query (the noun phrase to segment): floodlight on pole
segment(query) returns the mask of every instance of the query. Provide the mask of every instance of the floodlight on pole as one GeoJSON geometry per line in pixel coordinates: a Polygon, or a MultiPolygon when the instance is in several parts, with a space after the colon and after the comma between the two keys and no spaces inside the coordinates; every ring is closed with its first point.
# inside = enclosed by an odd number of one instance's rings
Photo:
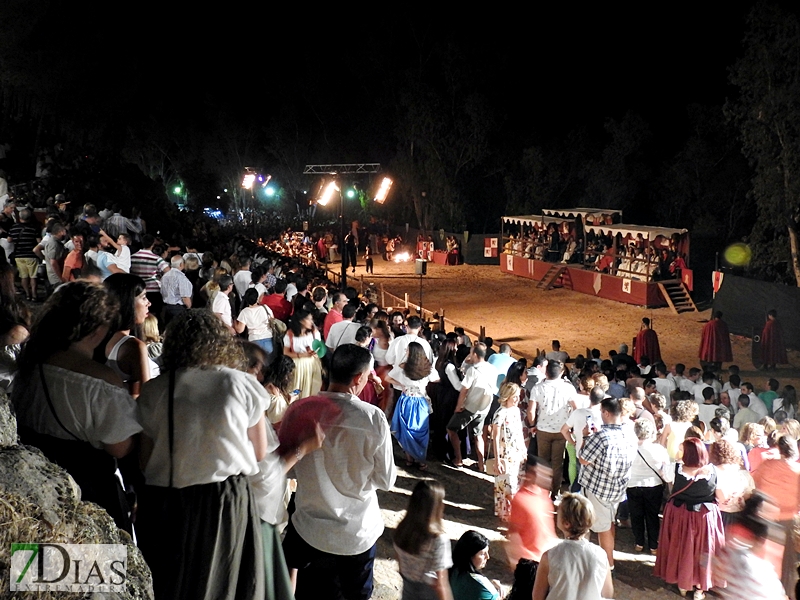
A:
{"type": "Polygon", "coordinates": [[[245,173],[242,183],[242,187],[246,189],[252,189],[253,184],[255,180],[256,176],[254,173],[245,173]]]}
{"type": "Polygon", "coordinates": [[[324,188],[320,196],[317,200],[317,203],[322,206],[326,206],[330,201],[333,197],[335,193],[339,191],[339,188],[334,179],[328,183],[324,188]]]}
{"type": "Polygon", "coordinates": [[[258,181],[262,181],[262,188],[266,188],[272,177],[269,173],[266,177],[267,178],[260,177],[258,181]]]}
{"type": "Polygon", "coordinates": [[[380,203],[384,203],[387,197],[393,182],[389,177],[384,177],[375,196],[374,201],[380,203]]]}

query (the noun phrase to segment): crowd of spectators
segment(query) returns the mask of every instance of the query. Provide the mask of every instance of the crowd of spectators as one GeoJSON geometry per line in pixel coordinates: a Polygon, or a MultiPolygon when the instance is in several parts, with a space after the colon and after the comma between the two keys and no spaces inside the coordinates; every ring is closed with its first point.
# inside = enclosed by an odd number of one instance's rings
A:
{"type": "MultiPolygon", "coordinates": [[[[316,246],[300,234],[285,232],[272,244],[238,237],[224,245],[176,244],[152,234],[140,216],[87,206],[72,219],[52,213],[42,227],[26,208],[14,213],[9,230],[15,261],[0,260],[4,385],[11,388],[22,437],[72,473],[88,497],[106,508],[122,529],[136,530],[160,597],[264,597],[321,597],[338,588],[346,598],[369,598],[377,543],[384,527],[375,491],[390,489],[396,480],[392,435],[406,456],[406,468],[427,472],[430,460],[495,476],[494,513],[508,524],[509,553],[523,586],[536,598],[598,598],[612,595],[616,526],[631,526],[638,551],[655,556],[655,574],[698,599],[707,591],[746,588],[748,572],[758,572],[765,590],[780,577],[785,593],[794,598],[796,555],[792,543],[778,544],[768,531],[792,532],[793,519],[800,509],[799,424],[796,391],[773,380],[761,394],[731,366],[723,382],[715,372],[635,359],[626,349],[571,358],[555,339],[552,351],[529,362],[513,358],[507,343],[495,349],[492,339],[471,340],[463,329],[447,332],[409,312],[379,306],[374,290],[336,289],[322,271],[299,260],[316,246]],[[769,572],[752,570],[769,563],[769,572]]],[[[405,532],[396,540],[401,572],[414,595],[463,600],[498,597],[506,591],[480,574],[488,558],[488,541],[469,531],[451,552],[441,544],[441,491],[432,486],[411,501],[428,533],[405,532]],[[418,556],[435,557],[427,570],[418,556]]]]}

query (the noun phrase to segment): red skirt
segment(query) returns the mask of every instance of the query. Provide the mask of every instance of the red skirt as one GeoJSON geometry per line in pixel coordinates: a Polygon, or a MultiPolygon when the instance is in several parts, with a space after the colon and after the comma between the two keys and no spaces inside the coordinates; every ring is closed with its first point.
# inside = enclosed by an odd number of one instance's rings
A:
{"type": "Polygon", "coordinates": [[[697,512],[687,510],[684,506],[676,507],[671,501],[665,508],[654,575],[682,589],[690,590],[696,586],[705,591],[715,586],[724,586],[725,582],[714,576],[712,569],[712,561],[716,553],[723,548],[725,543],[724,530],[721,514],[716,505],[711,505],[710,509],[704,506],[697,512]]]}

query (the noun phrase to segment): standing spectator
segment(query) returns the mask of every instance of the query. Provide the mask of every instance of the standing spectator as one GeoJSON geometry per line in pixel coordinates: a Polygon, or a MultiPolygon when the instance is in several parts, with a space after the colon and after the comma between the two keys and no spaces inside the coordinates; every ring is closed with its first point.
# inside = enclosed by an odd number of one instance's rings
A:
{"type": "MultiPolygon", "coordinates": [[[[378,540],[384,529],[376,490],[388,490],[394,485],[396,477],[389,428],[385,416],[379,408],[359,400],[357,396],[368,380],[372,359],[368,350],[354,345],[344,345],[332,357],[329,389],[321,395],[341,409],[341,414],[327,430],[321,449],[300,461],[293,470],[297,480],[296,509],[287,528],[283,546],[288,567],[296,571],[297,600],[337,597],[339,593],[347,599],[370,598],[373,587],[373,569],[378,540]],[[328,562],[328,571],[322,568],[328,562]]],[[[302,406],[298,402],[286,412],[285,421],[293,408],[302,406]]]]}
{"type": "Polygon", "coordinates": [[[655,428],[653,422],[646,419],[638,419],[633,426],[638,440],[638,448],[632,464],[630,481],[628,482],[627,493],[631,524],[635,540],[635,550],[640,553],[646,546],[653,555],[657,554],[660,524],[659,517],[665,484],[673,478],[669,470],[670,460],[665,448],[655,442],[655,428]]]}
{"type": "Polygon", "coordinates": [[[475,449],[477,461],[477,467],[480,472],[484,472],[484,444],[482,436],[483,424],[490,408],[493,396],[497,391],[496,383],[497,373],[496,369],[485,361],[485,344],[476,341],[469,356],[465,361],[469,365],[462,383],[454,414],[447,425],[448,436],[452,445],[454,456],[453,465],[457,467],[462,466],[461,444],[459,437],[459,432],[464,429],[468,430],[470,441],[475,449]]]}
{"type": "Polygon", "coordinates": [[[9,233],[13,241],[15,249],[15,259],[22,287],[29,301],[37,301],[37,280],[38,260],[34,250],[39,240],[38,229],[35,224],[32,211],[26,207],[19,211],[19,222],[12,226],[9,233]]]}
{"type": "Polygon", "coordinates": [[[170,262],[171,267],[169,271],[164,274],[161,281],[161,291],[164,307],[164,320],[166,326],[172,319],[188,309],[192,308],[192,300],[193,286],[189,280],[183,272],[184,268],[184,259],[179,255],[174,255],[170,262]]]}
{"type": "Polygon", "coordinates": [[[494,514],[503,521],[508,521],[511,510],[511,503],[519,488],[524,471],[527,452],[524,441],[522,422],[518,404],[520,396],[520,386],[514,383],[504,383],[499,390],[499,407],[494,416],[492,426],[492,437],[496,463],[494,489],[494,514]]]}
{"type": "Polygon", "coordinates": [[[240,268],[235,274],[233,279],[236,290],[240,299],[243,297],[252,280],[252,275],[250,270],[251,262],[250,256],[240,257],[240,268]]]}
{"type": "Polygon", "coordinates": [[[416,484],[411,496],[405,518],[398,524],[394,537],[394,547],[403,584],[402,600],[452,600],[452,592],[449,585],[448,570],[452,565],[450,540],[444,532],[443,519],[445,490],[441,484],[432,480],[422,480],[416,484]]]}
{"type": "Polygon", "coordinates": [[[504,343],[500,345],[498,353],[493,353],[491,356],[487,357],[487,362],[495,367],[498,372],[497,386],[500,387],[509,369],[516,361],[511,355],[511,345],[504,343]]]}
{"type": "Polygon", "coordinates": [[[622,406],[619,400],[612,398],[605,398],[601,403],[601,413],[603,425],[600,431],[585,438],[583,447],[578,455],[582,466],[579,481],[585,495],[591,503],[595,514],[595,519],[591,529],[598,534],[598,542],[606,553],[609,565],[614,566],[613,554],[615,539],[615,519],[618,506],[625,496],[626,488],[631,476],[632,457],[635,451],[623,430],[621,423],[622,417],[622,406]]]}
{"type": "Polygon", "coordinates": [[[655,566],[654,574],[669,583],[677,584],[682,596],[694,589],[694,600],[703,600],[706,590],[724,583],[712,569],[712,562],[717,552],[724,546],[725,540],[722,517],[715,501],[717,474],[715,467],[708,462],[708,454],[702,441],[696,438],[688,438],[683,442],[682,463],[676,465],[673,492],[665,509],[659,550],[655,566]]]}
{"type": "Polygon", "coordinates": [[[477,531],[468,530],[458,540],[453,551],[453,566],[450,573],[450,583],[454,598],[461,600],[498,600],[502,591],[501,583],[496,580],[490,580],[481,574],[481,570],[485,567],[490,557],[489,552],[489,540],[477,531]]]}
{"type": "Polygon", "coordinates": [[[152,251],[155,244],[155,238],[149,234],[144,234],[142,238],[143,248],[138,251],[131,256],[131,273],[143,279],[146,286],[146,295],[151,304],[150,312],[156,316],[161,324],[162,318],[163,298],[161,294],[161,286],[160,279],[170,268],[166,261],[152,251]]]}
{"type": "Polygon", "coordinates": [[[532,390],[528,406],[528,423],[535,423],[538,456],[552,465],[554,475],[553,477],[551,493],[554,500],[559,493],[562,481],[562,472],[566,442],[561,430],[568,418],[570,405],[577,395],[574,386],[562,378],[563,364],[556,360],[548,360],[545,381],[538,384],[532,390]]]}
{"type": "Polygon", "coordinates": [[[212,303],[212,311],[222,322],[230,333],[235,335],[236,331],[233,327],[232,312],[230,301],[230,295],[234,288],[233,279],[230,275],[223,275],[219,280],[219,291],[214,297],[212,303]]]}
{"type": "Polygon", "coordinates": [[[507,550],[510,566],[514,569],[522,558],[539,563],[543,554],[558,542],[553,517],[555,510],[549,495],[551,485],[552,471],[549,466],[537,457],[528,455],[523,485],[512,501],[508,535],[509,543],[507,550]]]}
{"type": "Polygon", "coordinates": [[[343,292],[337,291],[332,294],[332,305],[324,321],[323,332],[323,338],[327,339],[330,329],[334,324],[343,320],[342,310],[349,301],[343,292]]]}
{"type": "Polygon", "coordinates": [[[292,314],[293,306],[285,297],[287,285],[286,281],[282,279],[277,281],[274,286],[274,293],[263,297],[262,303],[270,308],[275,318],[281,321],[286,322],[292,314]]]}
{"type": "Polygon", "coordinates": [[[312,314],[301,309],[293,314],[283,341],[284,355],[291,357],[295,361],[294,389],[300,389],[299,398],[317,395],[322,387],[322,367],[321,362],[313,347],[315,342],[320,342],[319,332],[314,325],[312,314]]]}
{"type": "Polygon", "coordinates": [[[744,507],[745,500],[752,494],[755,486],[750,473],[742,467],[742,460],[736,448],[728,440],[722,439],[712,444],[709,449],[709,456],[711,463],[717,468],[717,483],[715,495],[722,517],[723,524],[727,529],[736,522],[737,517],[744,507]]]}
{"type": "Polygon", "coordinates": [[[144,385],[136,407],[142,429],[142,456],[146,485],[141,495],[137,523],[140,547],[153,573],[154,590],[158,598],[264,598],[265,574],[260,518],[248,477],[259,473],[258,461],[265,459],[268,446],[265,421],[266,393],[255,377],[240,370],[246,365],[241,345],[228,335],[220,320],[206,310],[194,309],[181,314],[168,326],[163,349],[165,374],[144,385]],[[202,440],[203,451],[198,451],[198,440],[202,440]]]}
{"type": "Polygon", "coordinates": [[[537,573],[533,593],[533,600],[598,600],[614,597],[613,584],[610,567],[603,552],[588,541],[587,536],[593,525],[595,518],[593,505],[580,495],[568,493],[564,495],[558,509],[557,526],[566,538],[544,554],[537,573]]]}
{"type": "MultiPolygon", "coordinates": [[[[421,345],[413,341],[408,347],[405,360],[400,366],[392,369],[386,378],[387,382],[403,388],[394,411],[391,424],[392,432],[405,452],[408,467],[418,464],[421,470],[427,470],[427,454],[429,438],[429,417],[431,410],[431,405],[426,393],[427,383],[438,381],[439,375],[425,355],[421,345]]],[[[352,308],[348,305],[345,309],[352,308]]]]}
{"type": "Polygon", "coordinates": [[[57,286],[63,283],[62,277],[63,267],[63,259],[66,253],[62,241],[66,236],[67,232],[65,227],[61,223],[55,222],[50,226],[49,232],[34,249],[36,256],[43,260],[45,265],[49,287],[57,286]]]}
{"type": "Polygon", "coordinates": [[[779,438],[777,443],[780,459],[764,461],[752,474],[756,489],[771,498],[778,506],[777,522],[786,533],[786,540],[782,555],[781,580],[788,596],[792,597],[797,580],[797,554],[793,542],[793,524],[795,516],[800,512],[800,465],[797,461],[798,457],[797,439],[789,435],[784,435],[779,438]]]}
{"type": "MultiPolygon", "coordinates": [[[[407,329],[407,333],[397,336],[391,342],[385,356],[386,362],[394,367],[399,367],[404,359],[408,345],[412,342],[418,342],[422,347],[426,356],[431,363],[435,361],[429,342],[420,335],[422,328],[422,320],[417,316],[412,316],[408,318],[407,329]]],[[[393,397],[390,399],[385,411],[388,417],[391,417],[395,402],[402,391],[399,385],[395,384],[392,386],[395,391],[393,397]]],[[[326,327],[329,321],[326,318],[326,327]]],[[[341,314],[339,320],[343,320],[341,314]]]]}

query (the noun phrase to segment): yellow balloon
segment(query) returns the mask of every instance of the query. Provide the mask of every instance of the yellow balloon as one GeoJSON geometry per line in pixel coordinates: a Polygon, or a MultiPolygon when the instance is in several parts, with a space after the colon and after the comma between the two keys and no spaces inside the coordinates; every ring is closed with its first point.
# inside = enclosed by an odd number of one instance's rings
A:
{"type": "Polygon", "coordinates": [[[745,266],[749,264],[752,256],[752,252],[749,246],[744,243],[734,243],[724,250],[724,259],[730,264],[734,266],[745,266]]]}

